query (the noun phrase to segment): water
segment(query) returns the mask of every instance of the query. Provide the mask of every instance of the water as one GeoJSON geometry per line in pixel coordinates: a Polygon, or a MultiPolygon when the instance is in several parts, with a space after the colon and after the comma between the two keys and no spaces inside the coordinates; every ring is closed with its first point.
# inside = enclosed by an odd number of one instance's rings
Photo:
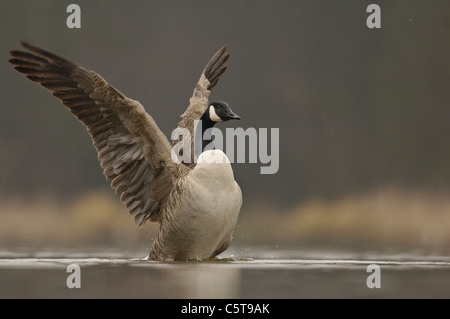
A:
{"type": "Polygon", "coordinates": [[[0,251],[0,298],[257,298],[450,298],[450,258],[446,256],[411,254],[385,254],[330,251],[270,250],[261,248],[229,249],[223,256],[232,259],[212,262],[160,262],[144,261],[135,257],[145,257],[120,250],[105,249],[80,251],[64,250],[46,250],[34,251],[25,249],[0,251]],[[79,280],[81,288],[67,288],[67,280],[72,273],[66,271],[69,264],[80,265],[79,280]],[[379,278],[380,288],[367,288],[367,277],[374,274],[366,270],[371,263],[379,266],[379,278]]]}

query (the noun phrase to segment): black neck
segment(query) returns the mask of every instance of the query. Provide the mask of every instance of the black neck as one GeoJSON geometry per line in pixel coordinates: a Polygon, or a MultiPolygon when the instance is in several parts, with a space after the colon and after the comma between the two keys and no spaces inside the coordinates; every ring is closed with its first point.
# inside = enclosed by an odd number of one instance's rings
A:
{"type": "Polygon", "coordinates": [[[210,145],[212,141],[211,135],[211,131],[205,132],[209,129],[213,127],[217,123],[210,119],[208,112],[205,112],[201,118],[199,123],[197,127],[197,130],[196,134],[197,138],[201,138],[201,150],[199,150],[196,146],[196,155],[199,156],[205,149],[205,147],[209,145],[208,149],[211,149],[211,145],[210,145]],[[200,124],[201,126],[201,136],[200,133],[200,124]]]}

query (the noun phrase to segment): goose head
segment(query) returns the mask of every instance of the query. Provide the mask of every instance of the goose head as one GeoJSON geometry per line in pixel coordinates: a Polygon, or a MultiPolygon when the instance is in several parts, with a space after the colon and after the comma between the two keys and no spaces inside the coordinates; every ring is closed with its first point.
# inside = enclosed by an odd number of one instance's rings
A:
{"type": "Polygon", "coordinates": [[[226,102],[221,101],[210,103],[208,107],[204,113],[201,118],[201,125],[197,127],[198,133],[202,133],[194,136],[201,136],[201,143],[195,144],[199,146],[194,146],[195,150],[195,153],[197,156],[205,150],[207,146],[215,148],[212,142],[211,132],[210,128],[214,127],[215,123],[224,122],[230,120],[236,119],[240,120],[241,118],[231,110],[230,106],[226,102]],[[201,144],[201,150],[198,148],[201,144]]]}
{"type": "Polygon", "coordinates": [[[211,121],[212,123],[210,124],[214,125],[215,123],[222,122],[230,120],[234,120],[234,119],[238,120],[242,119],[237,114],[233,112],[227,102],[219,101],[217,102],[213,102],[210,104],[205,112],[202,117],[202,120],[211,121]]]}

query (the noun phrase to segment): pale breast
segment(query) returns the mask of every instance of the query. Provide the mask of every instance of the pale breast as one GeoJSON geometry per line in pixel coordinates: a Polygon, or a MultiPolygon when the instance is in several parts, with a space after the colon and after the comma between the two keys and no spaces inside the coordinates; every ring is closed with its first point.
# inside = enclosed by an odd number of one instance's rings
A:
{"type": "Polygon", "coordinates": [[[229,163],[207,163],[199,164],[187,175],[187,183],[189,186],[189,191],[192,202],[190,206],[193,210],[192,214],[199,214],[203,220],[203,225],[210,223],[210,227],[219,231],[219,236],[228,231],[235,226],[242,202],[242,194],[239,186],[234,179],[233,171],[229,163]]]}
{"type": "Polygon", "coordinates": [[[189,202],[188,206],[189,208],[180,214],[178,221],[183,223],[181,226],[178,222],[179,229],[183,228],[183,233],[187,236],[191,238],[186,241],[191,240],[188,250],[190,256],[195,257],[208,258],[220,247],[224,245],[224,242],[229,242],[236,224],[242,203],[242,194],[239,186],[234,179],[233,172],[230,164],[226,162],[224,163],[199,163],[186,177],[185,185],[189,185],[189,188],[185,194],[189,202]]]}
{"type": "Polygon", "coordinates": [[[221,251],[230,243],[242,203],[242,194],[240,188],[234,179],[233,173],[230,163],[225,161],[224,163],[211,163],[201,162],[180,181],[177,187],[177,194],[163,217],[157,239],[153,245],[152,258],[167,260],[181,260],[212,257],[217,251],[221,251]]]}

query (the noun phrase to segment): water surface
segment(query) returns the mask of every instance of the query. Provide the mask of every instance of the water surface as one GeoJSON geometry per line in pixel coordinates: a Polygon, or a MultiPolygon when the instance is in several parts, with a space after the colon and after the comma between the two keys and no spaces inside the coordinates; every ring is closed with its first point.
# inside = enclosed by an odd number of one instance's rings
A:
{"type": "Polygon", "coordinates": [[[360,253],[336,251],[312,251],[247,248],[243,249],[233,248],[220,257],[228,259],[218,261],[186,262],[163,262],[145,261],[134,253],[118,250],[105,249],[80,251],[66,250],[44,250],[36,251],[24,249],[0,250],[0,298],[450,298],[450,258],[446,256],[398,253],[393,254],[360,253]],[[80,280],[81,288],[67,288],[67,279],[73,272],[67,272],[67,267],[73,263],[80,267],[80,280]],[[380,288],[368,288],[366,281],[373,272],[367,272],[367,267],[373,264],[379,265],[380,288]]]}

